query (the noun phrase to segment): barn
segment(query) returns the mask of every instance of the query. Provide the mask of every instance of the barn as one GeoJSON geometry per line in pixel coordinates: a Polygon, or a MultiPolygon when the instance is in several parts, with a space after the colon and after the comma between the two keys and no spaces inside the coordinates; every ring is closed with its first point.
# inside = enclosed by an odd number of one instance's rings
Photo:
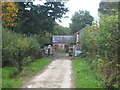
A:
{"type": "Polygon", "coordinates": [[[56,51],[59,50],[65,50],[66,47],[70,44],[74,45],[76,48],[76,49],[80,49],[80,37],[82,30],[79,31],[72,35],[53,35],[52,39],[52,43],[55,51],[56,49],[56,51]]]}
{"type": "Polygon", "coordinates": [[[73,35],[54,35],[52,38],[52,43],[55,51],[60,50],[65,50],[66,46],[70,43],[75,43],[75,36],[73,35]]]}

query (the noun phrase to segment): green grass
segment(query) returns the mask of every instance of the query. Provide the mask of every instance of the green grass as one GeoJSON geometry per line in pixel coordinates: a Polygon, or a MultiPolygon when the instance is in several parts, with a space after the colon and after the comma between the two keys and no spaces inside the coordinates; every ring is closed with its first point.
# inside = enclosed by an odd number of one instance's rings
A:
{"type": "Polygon", "coordinates": [[[75,87],[78,88],[104,88],[102,83],[99,82],[101,81],[98,81],[95,75],[95,72],[91,69],[91,65],[87,62],[85,58],[73,58],[72,60],[73,64],[73,68],[75,77],[75,87]]]}
{"type": "Polygon", "coordinates": [[[2,86],[2,68],[0,66],[0,90],[1,90],[2,86]]]}
{"type": "Polygon", "coordinates": [[[56,51],[57,54],[68,54],[68,52],[62,51],[56,51]]]}
{"type": "Polygon", "coordinates": [[[21,86],[23,81],[29,77],[33,76],[33,75],[37,74],[38,71],[42,69],[45,65],[49,64],[52,60],[52,58],[51,57],[47,57],[45,58],[39,59],[32,63],[28,66],[23,67],[23,70],[19,73],[18,69],[13,67],[6,67],[2,69],[2,88],[17,88],[21,86]]]}

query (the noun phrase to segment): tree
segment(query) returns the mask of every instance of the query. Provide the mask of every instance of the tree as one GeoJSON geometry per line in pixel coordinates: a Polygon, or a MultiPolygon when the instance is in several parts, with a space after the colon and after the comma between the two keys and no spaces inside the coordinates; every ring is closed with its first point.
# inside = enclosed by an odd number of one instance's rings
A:
{"type": "Polygon", "coordinates": [[[99,13],[110,15],[115,13],[116,12],[111,9],[118,9],[118,4],[119,6],[118,2],[100,2],[98,12],[99,10],[99,13]]]}
{"type": "Polygon", "coordinates": [[[54,26],[53,35],[69,35],[70,33],[70,32],[69,28],[61,26],[57,24],[54,26]]]}
{"type": "Polygon", "coordinates": [[[8,28],[15,27],[17,25],[16,21],[18,20],[17,13],[19,9],[17,8],[14,2],[2,2],[2,23],[4,27],[10,27],[8,28]]]}
{"type": "MultiPolygon", "coordinates": [[[[33,5],[33,3],[23,3],[24,5],[21,4],[21,6],[19,2],[18,5],[19,6],[23,7],[24,8],[19,9],[23,11],[21,15],[20,13],[20,18],[22,22],[21,22],[20,27],[16,30],[19,32],[26,34],[40,34],[40,33],[45,31],[50,32],[52,32],[55,24],[55,20],[58,19],[60,19],[68,10],[64,5],[64,3],[60,2],[48,2],[43,5],[33,5]],[[29,10],[27,9],[25,8],[29,8],[29,10]]],[[[21,11],[20,12],[21,14],[21,11]]]]}
{"type": "Polygon", "coordinates": [[[86,11],[79,10],[78,12],[75,12],[74,16],[73,14],[71,21],[72,19],[72,23],[70,25],[71,32],[74,33],[80,30],[86,26],[86,24],[92,25],[92,22],[94,18],[90,15],[88,11],[84,10],[86,11]]]}

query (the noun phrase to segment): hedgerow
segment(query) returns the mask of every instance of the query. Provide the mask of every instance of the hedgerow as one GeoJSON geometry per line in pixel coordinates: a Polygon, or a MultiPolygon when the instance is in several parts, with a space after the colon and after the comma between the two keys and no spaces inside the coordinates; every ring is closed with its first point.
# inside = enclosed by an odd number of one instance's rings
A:
{"type": "Polygon", "coordinates": [[[118,59],[118,50],[119,42],[120,40],[118,36],[119,36],[118,21],[118,13],[113,14],[115,15],[102,15],[101,13],[99,23],[98,22],[94,22],[92,26],[87,25],[86,28],[84,28],[81,34],[80,41],[81,46],[82,50],[86,55],[88,60],[92,63],[93,67],[96,71],[96,75],[98,76],[100,80],[104,82],[107,87],[116,87],[114,88],[120,87],[119,78],[120,80],[120,74],[119,70],[120,66],[120,61],[118,59]]]}
{"type": "Polygon", "coordinates": [[[40,43],[38,43],[38,41],[34,38],[32,36],[30,37],[27,36],[19,33],[15,33],[9,30],[7,30],[3,28],[2,33],[3,33],[2,36],[3,40],[2,38],[2,65],[3,67],[8,66],[13,67],[17,67],[21,69],[23,67],[21,66],[28,65],[37,58],[40,57],[40,43]]]}

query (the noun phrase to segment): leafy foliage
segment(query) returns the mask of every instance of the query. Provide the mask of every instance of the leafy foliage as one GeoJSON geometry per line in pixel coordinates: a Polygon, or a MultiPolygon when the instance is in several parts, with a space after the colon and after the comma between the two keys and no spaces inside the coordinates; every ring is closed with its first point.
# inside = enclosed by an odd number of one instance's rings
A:
{"type": "Polygon", "coordinates": [[[19,25],[18,26],[14,31],[19,32],[21,33],[30,35],[31,34],[40,34],[40,33],[45,31],[50,32],[52,32],[55,24],[55,20],[58,19],[60,19],[68,10],[64,5],[64,3],[58,2],[48,2],[43,5],[37,4],[39,5],[33,5],[33,3],[22,3],[18,2],[20,3],[16,3],[19,8],[20,8],[18,13],[19,15],[19,17],[21,21],[19,21],[19,25]],[[29,10],[27,9],[25,8],[29,8],[29,10]]]}
{"type": "Polygon", "coordinates": [[[48,32],[43,31],[45,32],[40,33],[39,35],[35,35],[33,36],[38,42],[41,46],[42,47],[44,47],[45,44],[51,43],[51,40],[52,34],[48,32]]]}
{"type": "Polygon", "coordinates": [[[20,68],[21,67],[23,62],[21,60],[28,56],[31,56],[33,61],[35,57],[36,58],[40,51],[40,45],[37,41],[37,40],[31,37],[28,37],[24,35],[12,32],[5,29],[3,29],[3,40],[2,42],[3,46],[2,51],[3,49],[3,54],[2,61],[3,59],[2,64],[4,66],[15,66],[20,68]]]}
{"type": "Polygon", "coordinates": [[[118,4],[119,6],[118,2],[100,2],[98,12],[99,10],[99,13],[110,15],[116,13],[113,11],[110,10],[112,9],[118,9],[118,4]]]}
{"type": "Polygon", "coordinates": [[[88,11],[83,11],[79,10],[78,12],[75,12],[74,16],[73,14],[71,21],[72,19],[72,23],[70,24],[70,28],[73,34],[74,33],[76,32],[79,31],[86,26],[86,24],[92,25],[93,18],[89,13],[88,11]]]}
{"type": "Polygon", "coordinates": [[[15,27],[17,25],[16,21],[18,20],[17,13],[19,9],[17,8],[14,2],[2,2],[2,22],[4,27],[15,27]]]}
{"type": "Polygon", "coordinates": [[[53,35],[69,35],[70,34],[70,30],[66,27],[61,26],[57,24],[54,26],[53,33],[53,35]]]}
{"type": "Polygon", "coordinates": [[[120,85],[118,80],[120,79],[120,76],[118,71],[120,67],[118,66],[116,66],[120,64],[120,62],[118,60],[118,48],[120,39],[118,38],[119,34],[118,25],[118,12],[115,11],[114,15],[103,15],[101,14],[99,23],[95,22],[94,22],[92,26],[89,26],[89,25],[85,28],[84,28],[82,33],[81,34],[81,43],[80,41],[82,48],[83,52],[86,54],[89,60],[93,65],[93,68],[96,69],[97,73],[97,74],[102,81],[105,82],[106,86],[109,87],[113,87],[117,85],[120,85]]]}

